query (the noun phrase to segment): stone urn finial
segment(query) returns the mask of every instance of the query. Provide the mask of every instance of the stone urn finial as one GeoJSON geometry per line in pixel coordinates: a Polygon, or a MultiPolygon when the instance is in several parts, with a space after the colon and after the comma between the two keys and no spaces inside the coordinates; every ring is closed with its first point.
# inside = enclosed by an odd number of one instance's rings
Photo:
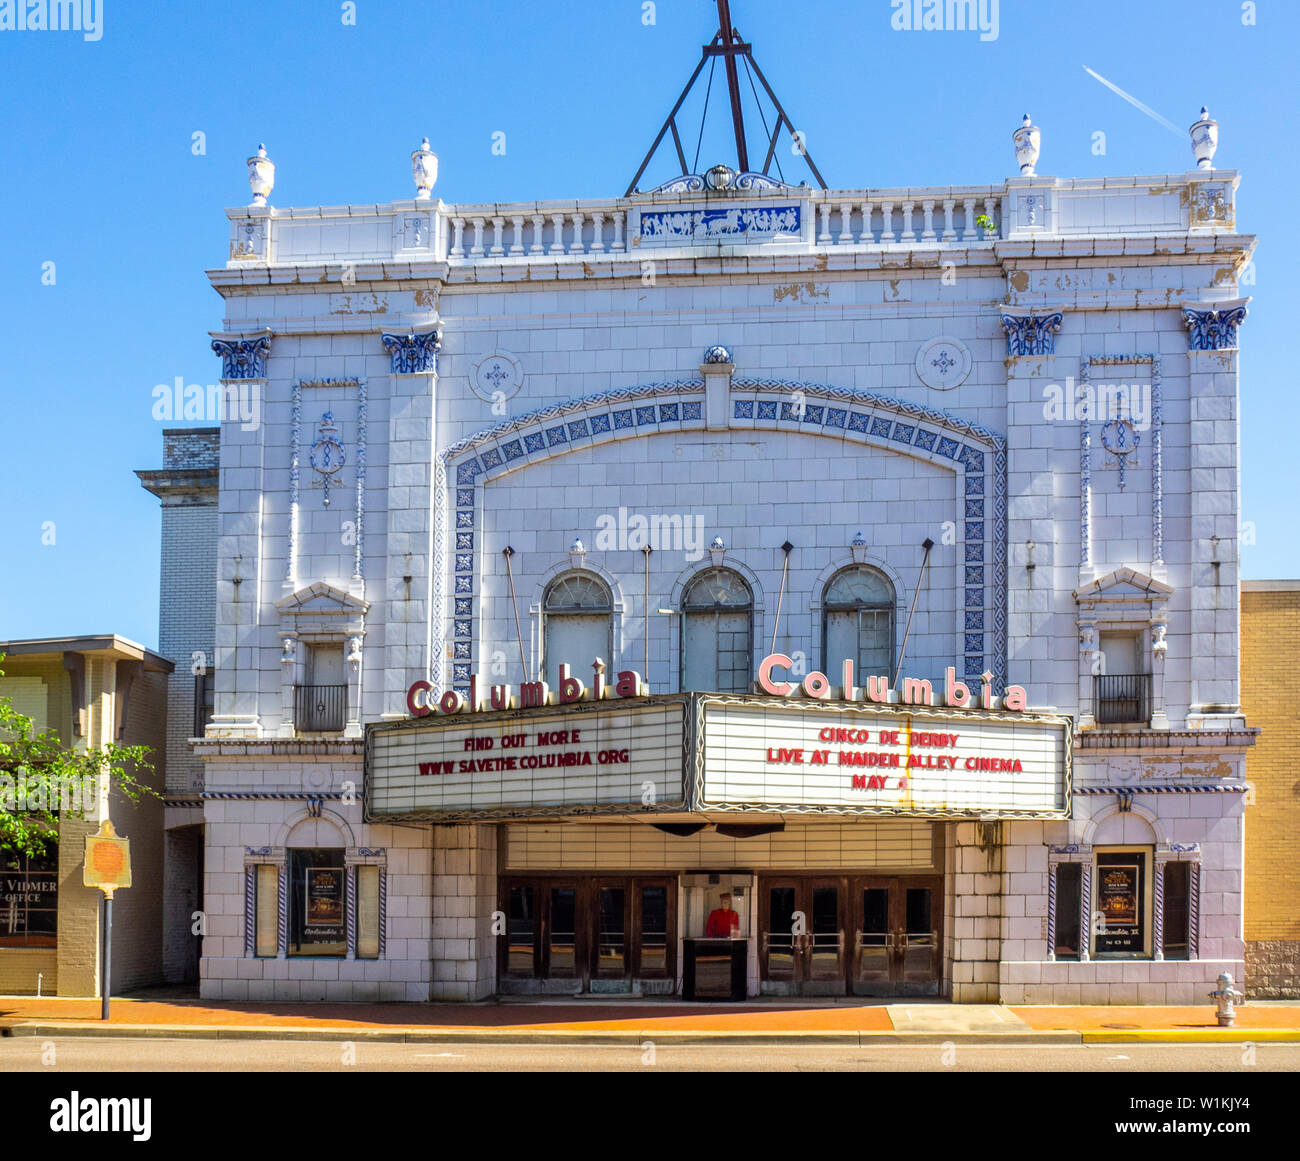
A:
{"type": "Polygon", "coordinates": [[[1208,108],[1203,106],[1200,112],[1200,119],[1190,127],[1189,134],[1198,169],[1212,169],[1214,156],[1218,145],[1218,123],[1209,117],[1208,108]]]}
{"type": "Polygon", "coordinates": [[[1021,127],[1014,132],[1013,139],[1017,161],[1020,166],[1021,176],[1035,176],[1035,166],[1040,154],[1041,130],[1032,124],[1029,114],[1025,113],[1021,127]]]}
{"type": "Polygon", "coordinates": [[[412,172],[417,189],[416,200],[429,199],[438,175],[438,157],[429,149],[429,138],[423,137],[421,147],[411,153],[412,172]]]}
{"type": "Polygon", "coordinates": [[[249,177],[250,188],[254,196],[250,206],[257,207],[266,207],[267,198],[274,188],[276,166],[269,158],[264,144],[259,144],[257,153],[248,159],[249,177]]]}

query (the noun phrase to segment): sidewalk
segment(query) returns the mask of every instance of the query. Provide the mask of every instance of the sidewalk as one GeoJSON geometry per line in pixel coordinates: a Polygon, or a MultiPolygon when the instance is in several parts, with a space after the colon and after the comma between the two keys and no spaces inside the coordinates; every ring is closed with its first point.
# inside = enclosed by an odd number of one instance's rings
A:
{"type": "Polygon", "coordinates": [[[887,1003],[752,1000],[744,1004],[689,1004],[677,1001],[559,999],[468,1004],[359,1004],[213,1003],[188,999],[114,998],[110,1023],[99,1021],[99,1000],[0,996],[0,1036],[136,1036],[170,1038],[397,1041],[402,1042],[492,1041],[502,1043],[638,1043],[648,1038],[679,1042],[838,1042],[862,1044],[972,1042],[1063,1044],[1126,1042],[1300,1042],[1300,1002],[1255,1003],[1239,1007],[1234,1028],[1219,1029],[1210,1003],[1195,1007],[1009,1007],[997,1005],[959,1005],[933,1000],[887,1003]]]}

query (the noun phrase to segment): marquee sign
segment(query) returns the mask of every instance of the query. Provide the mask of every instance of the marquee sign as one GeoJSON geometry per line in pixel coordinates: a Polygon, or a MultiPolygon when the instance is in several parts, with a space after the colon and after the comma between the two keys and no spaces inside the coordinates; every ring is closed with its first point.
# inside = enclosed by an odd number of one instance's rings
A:
{"type": "Polygon", "coordinates": [[[1014,717],[986,712],[951,713],[906,707],[852,708],[817,702],[800,705],[772,698],[704,696],[700,699],[698,779],[693,797],[696,810],[967,817],[1065,818],[1069,801],[1071,723],[1058,715],[1019,714],[1014,717]]]}
{"type": "Polygon", "coordinates": [[[817,670],[792,681],[781,678],[795,664],[787,655],[771,654],[758,667],[757,685],[767,696],[688,694],[650,697],[640,674],[628,669],[607,676],[605,662],[595,658],[590,687],[562,663],[554,691],[543,681],[486,685],[474,674],[466,690],[437,693],[426,680],[413,683],[406,696],[410,719],[367,726],[367,817],[453,820],[667,812],[744,811],[955,817],[1067,817],[1072,726],[1068,718],[1027,712],[1027,691],[1014,684],[995,694],[990,673],[967,685],[949,666],[941,682],[905,677],[895,689],[884,676],[856,676],[852,660],[843,661],[837,686],[817,670]]]}
{"type": "Polygon", "coordinates": [[[366,753],[368,818],[415,817],[441,821],[577,814],[682,811],[685,807],[683,791],[684,696],[604,703],[590,703],[379,724],[368,727],[366,753]]]}

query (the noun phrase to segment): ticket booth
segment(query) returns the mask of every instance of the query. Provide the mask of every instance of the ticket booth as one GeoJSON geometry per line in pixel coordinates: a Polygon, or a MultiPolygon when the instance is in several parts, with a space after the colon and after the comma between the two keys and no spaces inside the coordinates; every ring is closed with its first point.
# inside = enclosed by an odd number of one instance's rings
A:
{"type": "Polygon", "coordinates": [[[752,876],[748,874],[722,873],[684,874],[682,881],[685,916],[683,951],[682,995],[685,1000],[714,1000],[733,1001],[746,999],[752,904],[752,876]]]}

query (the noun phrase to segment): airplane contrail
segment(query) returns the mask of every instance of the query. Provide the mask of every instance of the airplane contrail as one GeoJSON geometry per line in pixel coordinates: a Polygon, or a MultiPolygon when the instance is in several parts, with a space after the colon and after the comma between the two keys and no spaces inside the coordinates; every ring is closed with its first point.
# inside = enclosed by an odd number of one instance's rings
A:
{"type": "Polygon", "coordinates": [[[1087,66],[1083,66],[1088,74],[1097,80],[1126,101],[1181,138],[1184,132],[1167,119],[1087,66]]]}

